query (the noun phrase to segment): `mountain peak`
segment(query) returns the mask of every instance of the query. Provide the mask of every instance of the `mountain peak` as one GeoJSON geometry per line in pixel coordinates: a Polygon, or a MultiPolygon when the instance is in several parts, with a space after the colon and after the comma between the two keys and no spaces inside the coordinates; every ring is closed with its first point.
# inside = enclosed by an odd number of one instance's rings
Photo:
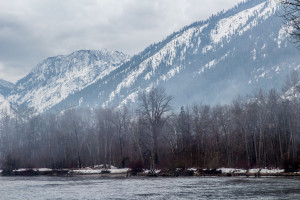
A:
{"type": "Polygon", "coordinates": [[[81,90],[91,84],[101,79],[106,76],[112,71],[118,68],[123,62],[127,61],[130,57],[121,52],[104,50],[103,51],[89,50],[79,50],[67,55],[62,55],[55,57],[51,57],[38,64],[26,77],[17,82],[16,86],[11,95],[10,100],[17,106],[22,105],[25,107],[33,107],[38,112],[42,112],[63,100],[69,95],[81,90]]]}

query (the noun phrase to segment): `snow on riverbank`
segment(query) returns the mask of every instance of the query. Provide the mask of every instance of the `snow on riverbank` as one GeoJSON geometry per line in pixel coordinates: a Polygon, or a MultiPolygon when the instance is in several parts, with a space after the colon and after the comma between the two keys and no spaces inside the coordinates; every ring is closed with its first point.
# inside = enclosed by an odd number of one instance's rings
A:
{"type": "MultiPolygon", "coordinates": [[[[64,169],[58,170],[47,168],[39,168],[25,169],[25,168],[12,171],[12,175],[52,175],[75,174],[79,175],[98,174],[126,174],[131,172],[131,168],[123,168],[119,169],[113,166],[109,169],[104,168],[102,165],[100,165],[93,167],[89,167],[78,169],[64,169]]],[[[208,175],[216,175],[216,173],[220,175],[226,175],[241,176],[248,175],[252,176],[257,175],[268,176],[272,176],[283,175],[281,176],[289,175],[293,175],[297,176],[300,175],[300,172],[289,173],[285,173],[285,170],[281,169],[277,169],[258,168],[246,170],[247,169],[226,168],[222,168],[211,170],[213,169],[206,169],[190,168],[186,171],[193,171],[195,176],[203,174],[208,175]]],[[[153,172],[149,170],[145,169],[139,175],[147,175],[153,172]]],[[[162,171],[158,169],[153,173],[159,176],[162,171]]],[[[0,170],[0,174],[3,174],[3,170],[0,170]]],[[[177,169],[178,172],[184,169],[177,169]]],[[[166,172],[171,172],[165,169],[166,172]]],[[[167,173],[163,173],[165,175],[169,173],[167,173]]],[[[173,174],[171,173],[168,174],[171,175],[173,174]]]]}
{"type": "MultiPolygon", "coordinates": [[[[63,172],[69,174],[125,174],[130,170],[129,168],[125,168],[119,169],[113,166],[109,169],[102,168],[100,165],[95,168],[90,168],[90,167],[79,169],[61,169],[55,170],[57,169],[43,168],[23,168],[15,170],[12,170],[12,173],[15,174],[21,175],[22,174],[28,174],[28,172],[32,173],[36,175],[41,175],[50,174],[56,172],[63,172]]],[[[0,170],[0,174],[2,174],[3,170],[0,170]]]]}
{"type": "Polygon", "coordinates": [[[88,167],[80,169],[69,170],[69,173],[80,174],[123,174],[127,173],[130,169],[128,168],[123,168],[119,169],[116,167],[111,165],[109,169],[105,168],[103,164],[99,165],[95,165],[94,167],[88,167]]]}
{"type": "Polygon", "coordinates": [[[281,169],[252,169],[248,171],[251,173],[256,173],[260,172],[262,174],[277,174],[284,173],[285,170],[281,169]]]}
{"type": "Polygon", "coordinates": [[[42,172],[49,172],[53,171],[53,169],[47,168],[29,168],[31,169],[24,168],[20,168],[22,169],[14,170],[12,171],[15,172],[24,172],[30,170],[37,172],[37,171],[42,172]]]}
{"type": "Polygon", "coordinates": [[[217,170],[221,170],[223,174],[224,173],[228,173],[239,174],[244,174],[248,172],[249,173],[253,174],[257,173],[266,174],[279,174],[284,173],[284,170],[282,169],[266,169],[268,168],[258,169],[260,168],[246,170],[244,169],[227,168],[220,168],[217,170]]]}
{"type": "MultiPolygon", "coordinates": [[[[145,174],[149,174],[153,173],[153,171],[152,170],[144,169],[145,170],[141,173],[145,174]]],[[[154,170],[154,174],[157,174],[161,172],[161,170],[159,169],[155,169],[157,170],[154,170]]]]}
{"type": "Polygon", "coordinates": [[[89,168],[86,168],[82,169],[70,170],[69,173],[80,174],[101,174],[105,173],[112,174],[121,174],[126,173],[131,169],[127,168],[117,169],[118,168],[106,169],[95,169],[89,168]]]}

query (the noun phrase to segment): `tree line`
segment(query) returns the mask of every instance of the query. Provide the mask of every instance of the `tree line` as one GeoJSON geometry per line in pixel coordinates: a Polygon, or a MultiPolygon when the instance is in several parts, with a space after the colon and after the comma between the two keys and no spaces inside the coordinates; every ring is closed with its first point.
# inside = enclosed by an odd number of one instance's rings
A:
{"type": "Polygon", "coordinates": [[[229,167],[251,168],[256,167],[279,167],[289,169],[297,169],[300,161],[300,111],[299,80],[298,73],[293,71],[280,92],[273,89],[266,92],[260,90],[244,98],[236,98],[231,104],[214,106],[198,104],[183,107],[177,112],[172,106],[173,98],[167,94],[163,88],[154,88],[148,93],[143,93],[140,97],[135,110],[125,106],[118,108],[99,108],[95,109],[87,108],[68,109],[58,114],[48,113],[26,118],[8,115],[4,110],[1,114],[0,145],[0,161],[2,169],[31,168],[78,168],[102,164],[108,168],[112,165],[119,167],[167,168],[190,167],[212,168],[229,167]]]}

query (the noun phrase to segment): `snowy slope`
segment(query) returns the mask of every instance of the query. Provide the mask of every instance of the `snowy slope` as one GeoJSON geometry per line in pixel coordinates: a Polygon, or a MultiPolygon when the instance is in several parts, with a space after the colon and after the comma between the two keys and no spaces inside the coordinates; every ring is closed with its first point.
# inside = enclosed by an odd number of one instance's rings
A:
{"type": "Polygon", "coordinates": [[[6,81],[2,79],[0,79],[0,94],[4,96],[7,96],[12,90],[14,86],[14,84],[10,82],[6,81]]]}
{"type": "Polygon", "coordinates": [[[117,51],[95,51],[81,50],[66,56],[60,56],[48,58],[38,65],[24,78],[17,82],[9,98],[13,105],[22,109],[33,108],[34,112],[41,113],[62,101],[69,96],[69,95],[81,90],[97,81],[102,79],[112,71],[119,67],[122,63],[129,59],[129,56],[117,51]]]}
{"type": "Polygon", "coordinates": [[[142,52],[123,65],[101,81],[96,82],[83,90],[70,96],[56,107],[64,107],[68,104],[77,105],[95,106],[116,106],[136,101],[140,91],[149,90],[152,86],[160,85],[166,88],[168,93],[175,97],[174,105],[178,106],[200,102],[209,103],[228,103],[239,94],[243,95],[259,88],[267,89],[280,87],[287,72],[299,65],[300,61],[300,53],[288,39],[282,20],[277,14],[281,8],[274,0],[252,0],[240,4],[232,9],[213,16],[207,20],[194,23],[169,36],[160,43],[151,45],[142,52]]]}
{"type": "Polygon", "coordinates": [[[3,111],[4,112],[11,113],[11,109],[10,104],[6,97],[7,97],[12,90],[14,86],[14,84],[9,82],[2,79],[0,79],[0,119],[3,111]]]}
{"type": "Polygon", "coordinates": [[[0,121],[2,117],[3,117],[4,113],[13,116],[13,113],[11,109],[9,101],[1,94],[0,95],[0,121]]]}
{"type": "Polygon", "coordinates": [[[282,26],[281,19],[277,17],[276,12],[280,9],[279,5],[273,1],[250,1],[234,9],[203,22],[196,23],[186,28],[170,37],[169,41],[163,41],[164,45],[160,48],[160,43],[153,48],[155,53],[142,61],[138,66],[134,64],[130,66],[132,70],[130,74],[118,84],[115,90],[110,93],[110,97],[106,103],[113,101],[115,97],[121,97],[122,102],[133,101],[136,99],[141,80],[145,82],[145,86],[140,89],[146,89],[154,85],[162,84],[169,89],[169,93],[173,94],[178,101],[178,105],[200,101],[219,103],[217,102],[225,103],[229,101],[239,93],[252,92],[251,89],[272,87],[276,87],[281,84],[276,78],[282,79],[278,74],[284,74],[288,71],[287,67],[296,67],[299,62],[299,52],[287,40],[287,35],[282,26]],[[189,96],[186,98],[180,98],[183,96],[189,96]],[[283,57],[278,59],[278,55],[283,57]],[[196,94],[198,91],[200,95],[196,94]]]}

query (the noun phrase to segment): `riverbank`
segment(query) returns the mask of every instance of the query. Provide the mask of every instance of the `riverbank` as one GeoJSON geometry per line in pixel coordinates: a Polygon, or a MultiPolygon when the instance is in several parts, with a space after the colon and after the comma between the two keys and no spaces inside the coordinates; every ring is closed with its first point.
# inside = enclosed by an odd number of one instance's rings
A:
{"type": "Polygon", "coordinates": [[[106,175],[116,175],[118,174],[123,175],[129,174],[127,173],[131,170],[129,168],[117,169],[118,168],[106,169],[94,169],[90,168],[74,169],[60,169],[40,168],[25,168],[27,169],[6,170],[0,170],[0,175],[7,176],[37,176],[42,175],[55,176],[59,176],[86,175],[95,175],[99,174],[106,175]]]}
{"type": "Polygon", "coordinates": [[[0,175],[5,176],[39,176],[43,175],[48,176],[62,176],[85,175],[91,175],[120,176],[126,177],[135,176],[140,176],[163,177],[168,177],[191,176],[241,176],[249,177],[280,176],[300,176],[300,172],[286,172],[282,169],[275,169],[259,168],[246,170],[246,169],[225,168],[213,169],[205,169],[193,168],[183,169],[179,168],[175,169],[160,169],[153,171],[142,169],[138,169],[123,168],[119,169],[115,167],[110,168],[112,169],[98,168],[88,168],[76,169],[61,169],[39,168],[33,168],[12,170],[10,171],[0,170],[0,175]]]}
{"type": "Polygon", "coordinates": [[[251,177],[255,177],[286,176],[300,176],[300,172],[285,172],[285,170],[281,169],[269,169],[265,168],[247,169],[249,170],[243,169],[228,168],[210,169],[204,169],[191,168],[187,169],[178,169],[174,170],[166,169],[159,170],[159,172],[155,173],[154,176],[199,176],[225,176],[229,177],[232,176],[251,177]]]}

